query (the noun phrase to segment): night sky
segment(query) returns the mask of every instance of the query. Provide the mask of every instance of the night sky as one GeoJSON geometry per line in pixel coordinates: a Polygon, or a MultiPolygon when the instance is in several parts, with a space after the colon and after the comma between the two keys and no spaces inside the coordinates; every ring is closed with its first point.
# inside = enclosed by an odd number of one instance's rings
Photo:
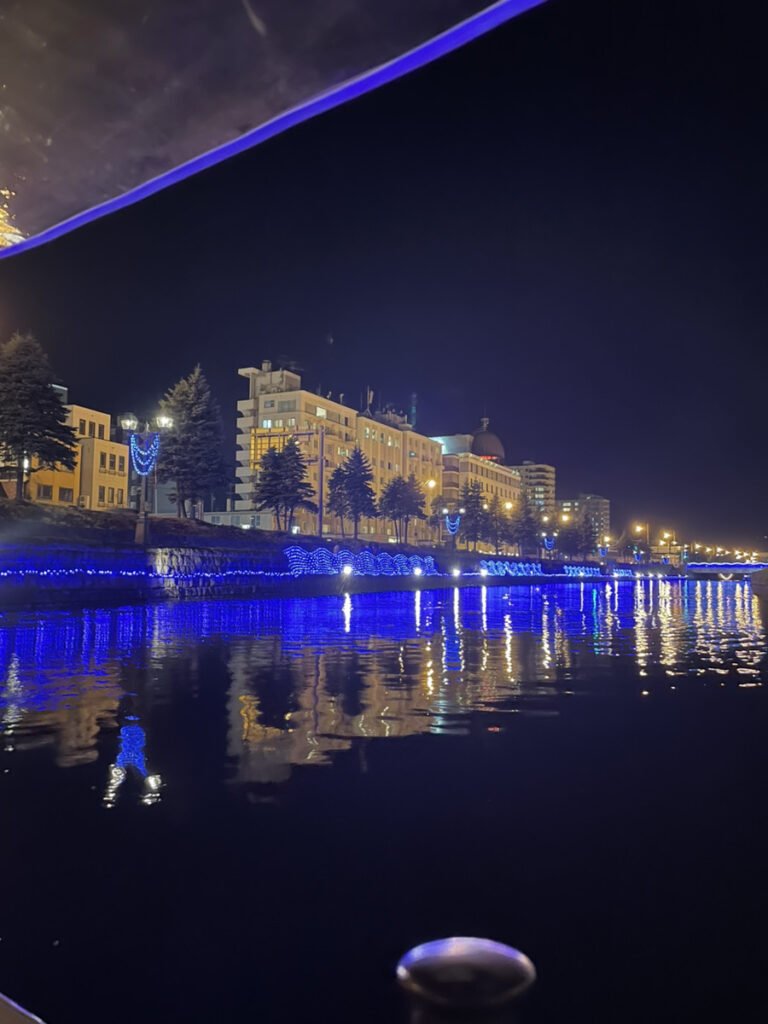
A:
{"type": "Polygon", "coordinates": [[[768,294],[765,284],[766,153],[761,36],[743,8],[714,2],[596,3],[551,1],[456,54],[179,186],[40,249],[0,262],[0,336],[30,329],[47,348],[74,401],[112,411],[151,412],[165,389],[200,360],[216,391],[233,439],[236,399],[245,395],[236,369],[265,359],[297,361],[311,390],[319,384],[355,405],[365,386],[405,410],[412,390],[419,394],[419,430],[433,434],[471,431],[486,413],[514,463],[528,457],[557,466],[559,497],[590,490],[612,498],[616,531],[630,518],[646,518],[700,540],[764,546],[768,523],[765,465],[768,419],[765,346],[768,294]]]}

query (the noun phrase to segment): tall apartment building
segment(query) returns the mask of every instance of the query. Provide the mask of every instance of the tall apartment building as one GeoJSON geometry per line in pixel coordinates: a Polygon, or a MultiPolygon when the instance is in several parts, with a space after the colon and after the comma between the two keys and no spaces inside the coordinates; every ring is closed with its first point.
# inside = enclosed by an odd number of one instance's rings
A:
{"type": "Polygon", "coordinates": [[[553,516],[556,510],[556,474],[555,467],[530,461],[525,461],[515,468],[520,472],[525,500],[537,514],[553,516]]]}
{"type": "MultiPolygon", "coordinates": [[[[236,511],[230,515],[210,515],[205,518],[264,529],[274,529],[272,513],[255,510],[253,494],[261,457],[271,447],[279,448],[294,436],[309,462],[308,478],[315,491],[315,501],[322,506],[327,502],[327,483],[335,468],[342,464],[355,447],[359,447],[372,465],[374,489],[378,498],[389,481],[400,475],[407,477],[413,474],[422,487],[429,505],[429,495],[442,493],[442,463],[440,446],[436,442],[413,431],[406,418],[394,413],[359,412],[343,403],[343,395],[337,400],[303,390],[299,374],[283,369],[273,369],[270,361],[264,361],[260,368],[242,368],[237,373],[248,380],[248,397],[238,402],[236,511]]],[[[342,536],[342,523],[323,509],[318,516],[299,511],[296,524],[301,533],[317,534],[319,525],[324,536],[342,536]]],[[[383,519],[365,519],[360,524],[360,538],[386,543],[394,536],[394,526],[383,519]]],[[[411,523],[409,538],[415,542],[430,539],[430,528],[426,522],[411,523]]]]}
{"type": "Polygon", "coordinates": [[[598,495],[581,493],[576,499],[561,499],[557,503],[559,521],[563,523],[590,521],[594,536],[600,540],[610,535],[610,500],[598,495]]]}
{"type": "Polygon", "coordinates": [[[522,499],[522,480],[518,469],[504,465],[505,452],[501,441],[496,434],[488,429],[489,421],[484,417],[479,428],[471,434],[442,435],[431,439],[441,445],[443,468],[443,496],[448,506],[454,508],[459,506],[464,487],[478,482],[489,501],[498,496],[505,510],[510,512],[519,507],[522,499]]]}
{"type": "Polygon", "coordinates": [[[110,440],[111,416],[79,405],[68,405],[67,423],[75,430],[78,448],[76,465],[73,470],[59,469],[41,469],[31,474],[28,486],[28,497],[33,501],[56,505],[76,505],[83,508],[107,510],[127,507],[129,500],[128,471],[129,450],[127,446],[110,440]]]}

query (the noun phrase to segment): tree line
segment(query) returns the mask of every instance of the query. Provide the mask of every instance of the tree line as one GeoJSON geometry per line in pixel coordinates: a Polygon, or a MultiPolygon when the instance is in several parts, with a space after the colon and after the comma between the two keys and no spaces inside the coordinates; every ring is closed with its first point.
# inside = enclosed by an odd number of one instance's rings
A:
{"type": "MultiPolygon", "coordinates": [[[[354,448],[342,464],[335,468],[329,477],[325,510],[339,519],[342,537],[346,535],[346,524],[351,523],[351,536],[358,538],[360,521],[365,518],[385,518],[393,523],[398,542],[407,543],[410,524],[415,520],[426,520],[424,493],[415,476],[398,476],[389,481],[377,502],[373,482],[373,471],[367,458],[360,448],[354,448]]],[[[274,514],[278,528],[290,531],[297,510],[302,509],[316,513],[319,508],[314,501],[315,491],[307,481],[308,461],[295,438],[289,438],[281,449],[271,447],[261,458],[254,493],[254,502],[258,510],[268,509],[274,514]]]]}

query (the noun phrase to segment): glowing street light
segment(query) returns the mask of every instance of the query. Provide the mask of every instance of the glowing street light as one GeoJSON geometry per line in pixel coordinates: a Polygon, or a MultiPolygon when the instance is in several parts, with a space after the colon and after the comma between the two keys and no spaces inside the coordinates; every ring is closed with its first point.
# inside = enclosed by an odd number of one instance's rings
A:
{"type": "Polygon", "coordinates": [[[157,427],[161,430],[165,430],[172,429],[174,421],[170,415],[165,413],[161,413],[156,416],[155,420],[157,427]]]}
{"type": "Polygon", "coordinates": [[[436,486],[436,481],[433,479],[431,479],[427,481],[427,487],[431,490],[433,490],[436,486]]]}
{"type": "Polygon", "coordinates": [[[513,506],[512,502],[508,501],[507,500],[504,504],[504,506],[505,510],[509,511],[511,510],[513,506]]]}

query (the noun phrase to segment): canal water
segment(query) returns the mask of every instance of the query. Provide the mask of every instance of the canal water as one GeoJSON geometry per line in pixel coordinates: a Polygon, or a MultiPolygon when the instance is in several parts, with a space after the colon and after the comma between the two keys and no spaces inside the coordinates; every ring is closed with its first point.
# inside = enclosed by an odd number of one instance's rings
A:
{"type": "Polygon", "coordinates": [[[766,611],[745,582],[627,581],[256,602],[208,602],[0,616],[0,989],[53,1024],[133,1024],[137,1021],[392,1022],[407,1019],[393,980],[393,964],[414,943],[451,934],[478,934],[518,945],[538,964],[539,984],[522,1009],[522,1020],[562,1022],[765,1020],[768,1009],[768,835],[768,740],[766,611]]]}

